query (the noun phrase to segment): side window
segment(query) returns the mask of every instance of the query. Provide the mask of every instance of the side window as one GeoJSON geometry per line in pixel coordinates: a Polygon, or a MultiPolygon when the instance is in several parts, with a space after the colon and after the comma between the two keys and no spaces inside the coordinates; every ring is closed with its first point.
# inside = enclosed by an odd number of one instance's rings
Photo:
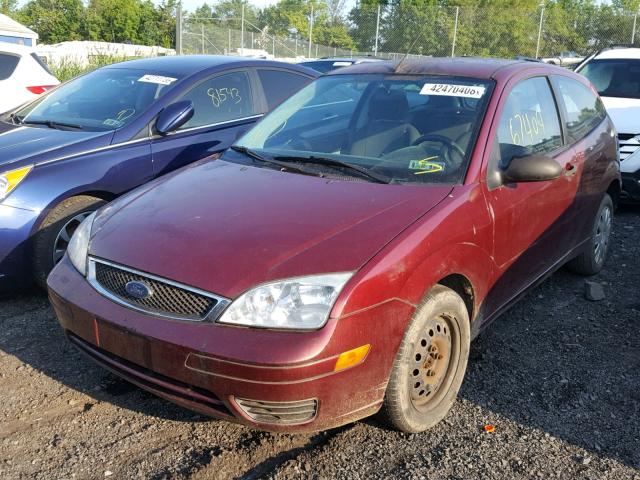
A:
{"type": "Polygon", "coordinates": [[[258,69],[258,75],[262,84],[269,110],[271,110],[287,98],[312,80],[305,76],[281,70],[258,69]]]}
{"type": "Polygon", "coordinates": [[[498,124],[498,130],[491,155],[491,163],[489,183],[490,187],[498,186],[499,180],[498,169],[507,166],[512,157],[520,157],[535,154],[543,154],[548,153],[562,146],[562,139],[560,123],[557,108],[547,79],[542,76],[525,80],[517,84],[512,90],[508,96],[498,124]]]}
{"type": "Polygon", "coordinates": [[[5,80],[9,78],[14,72],[21,58],[18,56],[7,54],[0,54],[0,80],[5,80]]]}
{"type": "Polygon", "coordinates": [[[192,100],[195,110],[194,116],[181,129],[197,127],[248,117],[256,114],[249,79],[246,72],[234,72],[214,77],[201,82],[183,96],[180,100],[192,100]]]}
{"type": "Polygon", "coordinates": [[[572,79],[561,76],[554,76],[554,80],[560,93],[566,114],[566,126],[568,134],[570,140],[574,142],[584,137],[606,117],[605,107],[599,97],[587,87],[580,83],[572,79]]]}

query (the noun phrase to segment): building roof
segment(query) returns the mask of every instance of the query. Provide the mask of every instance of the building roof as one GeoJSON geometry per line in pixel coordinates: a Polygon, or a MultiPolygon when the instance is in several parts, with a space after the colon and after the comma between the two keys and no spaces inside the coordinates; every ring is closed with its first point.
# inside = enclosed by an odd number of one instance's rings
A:
{"type": "Polygon", "coordinates": [[[27,38],[31,38],[38,39],[38,34],[32,30],[23,25],[4,14],[0,14],[0,32],[16,34],[16,36],[22,36],[27,38]]]}

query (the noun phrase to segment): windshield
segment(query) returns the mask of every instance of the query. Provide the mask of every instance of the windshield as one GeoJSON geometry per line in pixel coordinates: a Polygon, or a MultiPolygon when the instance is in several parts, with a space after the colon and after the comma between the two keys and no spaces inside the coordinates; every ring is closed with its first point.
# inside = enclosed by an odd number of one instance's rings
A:
{"type": "Polygon", "coordinates": [[[640,60],[626,59],[609,59],[605,60],[593,60],[589,62],[578,72],[589,79],[601,96],[631,98],[640,98],[640,60]]]}
{"type": "Polygon", "coordinates": [[[118,129],[128,124],[140,115],[156,100],[165,94],[177,79],[173,77],[154,75],[142,70],[115,68],[102,68],[64,84],[41,99],[16,112],[17,118],[24,124],[40,124],[67,125],[79,129],[97,131],[118,129]]]}
{"type": "Polygon", "coordinates": [[[236,144],[236,150],[247,149],[261,157],[281,161],[295,161],[296,165],[304,166],[306,159],[318,170],[320,162],[324,167],[323,175],[330,176],[340,162],[350,167],[349,172],[343,168],[338,173],[363,177],[359,173],[369,172],[392,183],[458,183],[462,181],[489,95],[490,82],[473,79],[439,76],[430,76],[369,74],[365,75],[334,75],[320,78],[296,94],[266,117],[236,144]]]}

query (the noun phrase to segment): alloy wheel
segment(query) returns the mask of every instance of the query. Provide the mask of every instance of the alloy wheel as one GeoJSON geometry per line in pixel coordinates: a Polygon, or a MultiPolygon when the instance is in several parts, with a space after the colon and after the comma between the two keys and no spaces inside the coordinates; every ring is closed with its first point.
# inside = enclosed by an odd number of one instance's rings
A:
{"type": "Polygon", "coordinates": [[[598,220],[596,228],[594,246],[594,253],[596,262],[600,264],[604,261],[608,248],[612,224],[612,218],[611,209],[606,205],[601,211],[598,220]]]}
{"type": "Polygon", "coordinates": [[[53,261],[54,265],[60,261],[64,255],[67,249],[72,236],[75,231],[82,221],[94,212],[92,211],[85,211],[87,212],[82,212],[76,215],[67,221],[58,233],[54,242],[53,255],[53,261]]]}

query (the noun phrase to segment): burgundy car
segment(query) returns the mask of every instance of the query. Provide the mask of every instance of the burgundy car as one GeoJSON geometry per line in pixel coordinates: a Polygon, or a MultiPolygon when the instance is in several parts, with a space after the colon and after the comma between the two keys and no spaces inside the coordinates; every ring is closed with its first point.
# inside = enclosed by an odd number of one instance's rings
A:
{"type": "Polygon", "coordinates": [[[218,160],[204,160],[144,186],[102,208],[79,227],[64,258],[49,277],[50,299],[70,341],[98,363],[145,389],[193,410],[263,429],[278,431],[315,431],[347,423],[378,412],[398,430],[417,433],[436,424],[448,413],[464,378],[471,339],[538,282],[563,265],[580,274],[593,275],[602,268],[607,252],[614,208],[621,189],[614,128],[592,86],[585,79],[562,68],[531,62],[463,58],[371,63],[345,68],[316,80],[269,114],[218,160]]]}

